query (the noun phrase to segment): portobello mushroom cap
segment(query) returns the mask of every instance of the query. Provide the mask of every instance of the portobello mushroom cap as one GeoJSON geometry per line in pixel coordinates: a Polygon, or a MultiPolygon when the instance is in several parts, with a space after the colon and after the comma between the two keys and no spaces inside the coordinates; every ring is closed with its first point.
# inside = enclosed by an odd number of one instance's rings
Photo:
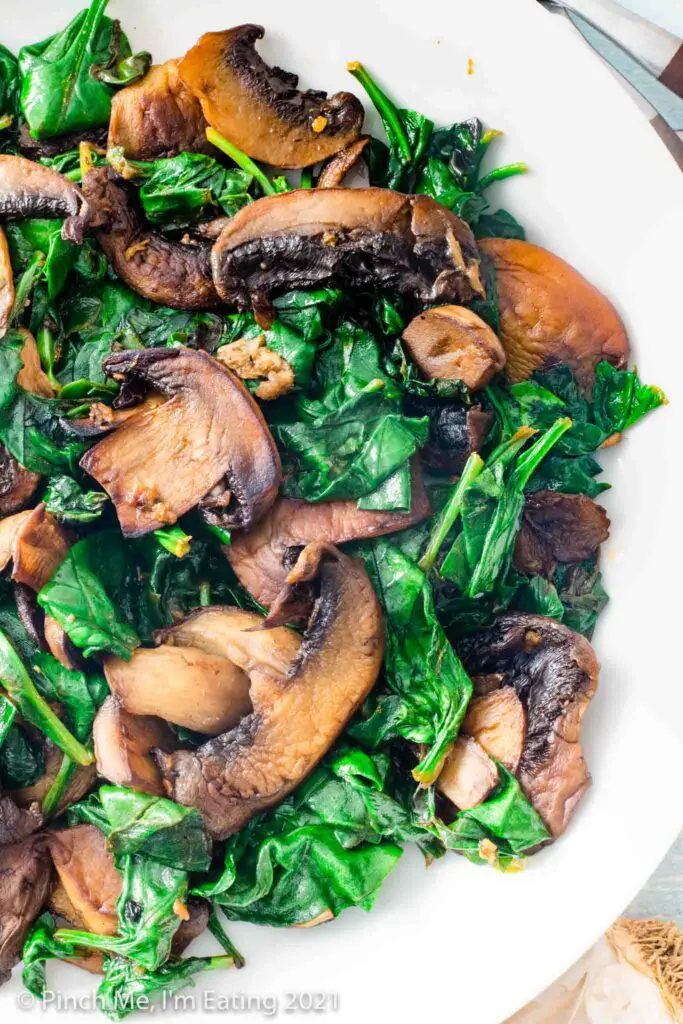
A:
{"type": "Polygon", "coordinates": [[[594,652],[587,640],[556,621],[537,615],[514,612],[501,615],[490,628],[461,640],[458,650],[470,674],[504,673],[503,685],[513,687],[526,710],[527,732],[518,773],[521,785],[554,838],[563,833],[590,780],[580,742],[581,720],[597,688],[599,666],[594,652]]]}
{"type": "Polygon", "coordinates": [[[407,351],[426,379],[453,379],[462,381],[469,390],[474,391],[483,387],[505,366],[505,353],[495,333],[477,314],[463,306],[446,305],[430,308],[412,319],[404,331],[402,337],[407,351]]]}
{"type": "Polygon", "coordinates": [[[117,785],[158,796],[164,795],[160,772],[151,754],[153,747],[171,751],[177,746],[177,738],[166,722],[159,717],[132,714],[125,710],[119,698],[113,694],[106,698],[98,711],[93,724],[93,740],[95,749],[97,770],[100,776],[117,785]]]}
{"type": "Polygon", "coordinates": [[[15,294],[13,273],[6,233],[0,227],[0,338],[4,337],[7,329],[14,302],[15,294]]]}
{"type": "Polygon", "coordinates": [[[178,72],[179,60],[169,60],[163,64],[152,66],[143,78],[117,91],[113,96],[109,126],[108,148],[120,147],[128,160],[151,161],[185,152],[197,152],[212,153],[213,148],[206,138],[206,123],[200,102],[183,82],[178,72]]]}
{"type": "Polygon", "coordinates": [[[298,549],[312,542],[327,542],[336,544],[393,533],[407,528],[427,518],[431,511],[418,463],[413,466],[411,512],[360,510],[355,500],[340,500],[318,503],[311,503],[298,499],[279,497],[264,518],[250,531],[236,534],[223,550],[240,582],[263,607],[270,608],[285,584],[292,560],[287,555],[298,555],[298,549]]]}
{"type": "Polygon", "coordinates": [[[51,874],[51,866],[46,836],[39,834],[0,849],[0,985],[8,980],[12,969],[20,960],[26,934],[47,898],[51,874]]]}
{"type": "Polygon", "coordinates": [[[506,354],[505,372],[511,383],[526,379],[538,368],[560,362],[569,364],[583,389],[591,389],[596,362],[605,359],[621,369],[628,364],[629,342],[623,322],[609,300],[563,259],[540,247],[518,239],[484,239],[479,242],[482,253],[491,257],[494,263],[500,319],[499,336],[506,354]]]}
{"type": "Polygon", "coordinates": [[[263,26],[246,24],[225,31],[205,33],[181,61],[179,69],[182,80],[200,100],[205,117],[209,124],[250,157],[282,168],[302,168],[318,163],[343,149],[358,138],[364,117],[362,103],[349,92],[339,92],[328,99],[325,92],[317,90],[297,91],[298,75],[265,64],[254,44],[266,34],[263,26]]]}
{"type": "Polygon", "coordinates": [[[80,466],[100,483],[114,502],[123,534],[130,538],[169,524],[202,501],[217,485],[224,484],[232,497],[221,517],[222,525],[248,528],[264,515],[276,497],[281,477],[281,466],[277,448],[256,402],[232,373],[206,353],[183,348],[123,351],[107,358],[103,365],[108,376],[129,382],[139,382],[168,397],[163,404],[144,408],[91,448],[81,459],[80,466]]]}
{"type": "Polygon", "coordinates": [[[551,491],[538,491],[527,496],[525,504],[521,528],[517,537],[514,554],[514,567],[518,572],[529,575],[542,574],[548,578],[553,575],[557,562],[570,564],[580,562],[592,556],[609,536],[610,521],[604,508],[583,494],[567,494],[551,491]]]}
{"type": "Polygon", "coordinates": [[[22,157],[10,155],[0,155],[0,220],[20,220],[28,218],[66,218],[61,232],[64,239],[78,243],[82,242],[89,215],[88,205],[81,190],[66,178],[50,168],[22,157]]]}
{"type": "Polygon", "coordinates": [[[259,199],[238,212],[213,245],[211,260],[216,289],[224,301],[245,310],[254,300],[257,305],[279,290],[329,284],[393,289],[425,303],[465,301],[484,293],[479,274],[478,248],[468,225],[427,195],[407,196],[388,189],[374,188],[333,188],[325,189],[302,189],[259,199]]]}
{"type": "Polygon", "coordinates": [[[213,837],[225,838],[237,832],[254,815],[280,802],[305,778],[323,756],[370,691],[380,671],[384,650],[384,629],[380,607],[364,567],[326,543],[307,546],[287,580],[290,586],[316,576],[321,590],[293,667],[281,676],[264,671],[252,672],[250,693],[254,711],[234,729],[193,750],[157,755],[168,795],[177,802],[199,808],[213,837]]]}
{"type": "Polygon", "coordinates": [[[4,445],[0,444],[0,517],[8,516],[21,510],[33,497],[40,481],[40,476],[28,470],[17,462],[4,445]]]}
{"type": "Polygon", "coordinates": [[[91,227],[113,270],[122,281],[144,298],[174,308],[193,310],[210,310],[220,306],[220,301],[212,281],[209,244],[202,241],[186,244],[154,231],[143,217],[131,188],[109,167],[93,167],[83,178],[83,191],[91,208],[91,227]]]}

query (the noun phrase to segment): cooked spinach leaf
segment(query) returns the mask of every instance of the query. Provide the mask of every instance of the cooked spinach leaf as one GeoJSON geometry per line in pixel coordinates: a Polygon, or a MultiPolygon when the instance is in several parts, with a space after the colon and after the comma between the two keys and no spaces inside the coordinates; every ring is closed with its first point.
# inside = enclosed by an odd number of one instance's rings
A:
{"type": "Polygon", "coordinates": [[[100,518],[105,504],[109,499],[105,492],[95,491],[84,491],[75,479],[69,476],[55,476],[50,479],[43,497],[47,510],[59,520],[68,523],[90,523],[100,518]]]}
{"type": "MultiPolygon", "coordinates": [[[[32,743],[25,729],[15,721],[5,732],[0,749],[0,785],[4,790],[21,788],[31,786],[36,783],[43,774],[45,769],[43,748],[39,745],[32,743]]],[[[5,698],[1,698],[4,707],[13,707],[5,698]]]]}
{"type": "Polygon", "coordinates": [[[103,978],[97,993],[103,1011],[111,1020],[120,1021],[133,1012],[154,1010],[154,997],[163,992],[165,1000],[183,988],[194,985],[193,976],[198,973],[236,965],[233,957],[225,955],[207,957],[188,957],[184,959],[170,959],[154,971],[146,970],[132,961],[119,957],[106,957],[103,978]]]}

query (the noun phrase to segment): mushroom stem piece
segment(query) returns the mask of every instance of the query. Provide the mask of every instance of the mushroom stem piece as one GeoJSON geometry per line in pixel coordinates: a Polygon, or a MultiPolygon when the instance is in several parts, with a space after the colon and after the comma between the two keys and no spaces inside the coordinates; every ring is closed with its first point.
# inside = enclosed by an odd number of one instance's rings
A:
{"type": "Polygon", "coordinates": [[[18,220],[38,217],[49,218],[66,217],[62,232],[63,239],[81,243],[89,214],[87,203],[78,187],[54,170],[22,157],[6,155],[0,155],[0,220],[18,220]]]}
{"type": "Polygon", "coordinates": [[[318,763],[372,688],[380,671],[384,650],[384,629],[380,608],[364,567],[325,543],[307,546],[288,579],[290,586],[316,577],[321,591],[293,668],[282,677],[256,671],[251,678],[251,700],[255,710],[234,729],[194,750],[157,755],[168,795],[177,802],[198,807],[213,835],[222,839],[238,831],[252,816],[282,801],[318,763]]]}

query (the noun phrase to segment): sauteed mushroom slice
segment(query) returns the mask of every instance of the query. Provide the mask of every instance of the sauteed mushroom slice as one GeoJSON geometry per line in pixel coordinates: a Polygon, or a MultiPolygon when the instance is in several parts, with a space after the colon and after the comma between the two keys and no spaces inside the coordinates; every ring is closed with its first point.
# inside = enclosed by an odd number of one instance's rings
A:
{"type": "Polygon", "coordinates": [[[65,531],[42,503],[32,510],[21,512],[0,521],[0,572],[12,563],[11,577],[15,582],[25,584],[37,593],[45,585],[66,556],[70,546],[70,541],[65,531]]]}
{"type": "Polygon", "coordinates": [[[237,378],[216,360],[203,352],[177,348],[127,351],[110,356],[104,364],[107,375],[127,381],[138,381],[168,397],[164,404],[143,408],[93,447],[82,457],[80,465],[101,484],[113,500],[124,536],[138,536],[168,524],[200,503],[220,483],[231,492],[231,503],[221,518],[226,525],[248,527],[264,514],[275,499],[282,473],[278,451],[258,406],[237,378]]]}
{"type": "Polygon", "coordinates": [[[17,843],[38,830],[44,821],[38,804],[34,803],[25,808],[20,808],[9,795],[0,792],[0,854],[4,845],[17,843]]]}
{"type": "Polygon", "coordinates": [[[171,723],[211,735],[221,733],[237,724],[251,709],[248,680],[245,674],[228,659],[191,646],[182,647],[163,644],[155,649],[137,648],[129,662],[110,655],[104,662],[105,675],[110,688],[117,696],[125,709],[134,715],[155,715],[171,723]]]}
{"type": "Polygon", "coordinates": [[[0,847],[0,984],[8,980],[12,968],[19,962],[26,935],[46,899],[50,882],[51,866],[46,837],[42,834],[32,836],[12,845],[0,847]]]}
{"type": "Polygon", "coordinates": [[[514,556],[514,566],[519,572],[531,575],[541,573],[549,578],[553,574],[557,562],[570,563],[580,562],[592,556],[609,536],[610,521],[604,508],[582,494],[567,494],[551,491],[539,491],[527,496],[521,528],[516,541],[514,556]]]}
{"type": "Polygon", "coordinates": [[[112,101],[108,143],[109,147],[120,147],[129,160],[151,161],[183,152],[211,152],[213,148],[206,138],[206,123],[200,102],[183,82],[178,72],[179,60],[169,60],[163,64],[152,66],[143,78],[116,92],[112,101]]]}
{"type": "Polygon", "coordinates": [[[581,720],[597,688],[598,663],[589,641],[553,620],[533,614],[510,613],[500,616],[490,628],[463,640],[458,648],[470,673],[504,673],[504,686],[512,686],[525,708],[527,723],[526,737],[518,773],[522,787],[554,837],[563,833],[590,780],[580,744],[581,720]]]}
{"type": "MultiPolygon", "coordinates": [[[[41,803],[51,787],[64,760],[64,756],[61,750],[49,740],[45,740],[43,747],[45,762],[45,773],[32,785],[8,792],[18,807],[29,808],[41,803]]],[[[77,767],[52,814],[56,816],[64,811],[66,807],[82,798],[94,784],[96,777],[95,765],[77,767]]]]}
{"type": "Polygon", "coordinates": [[[142,297],[167,306],[182,309],[210,310],[221,304],[212,281],[208,244],[202,241],[187,245],[152,230],[143,217],[130,188],[108,166],[90,169],[83,180],[83,191],[91,207],[95,235],[117,276],[142,297]]]}
{"type": "Polygon", "coordinates": [[[523,704],[512,687],[506,686],[481,696],[474,697],[470,702],[462,727],[463,733],[474,738],[489,756],[501,762],[512,772],[516,772],[523,753],[526,736],[526,716],[523,704]]]}
{"type": "Polygon", "coordinates": [[[15,298],[13,271],[11,263],[6,233],[0,228],[0,339],[4,336],[7,329],[15,298]]]}
{"type": "Polygon", "coordinates": [[[49,379],[43,370],[36,342],[32,334],[25,328],[21,327],[17,330],[24,340],[20,355],[23,365],[17,376],[17,383],[26,391],[48,398],[52,397],[54,392],[49,379]]]}
{"type": "Polygon", "coordinates": [[[449,473],[460,474],[470,454],[481,449],[487,437],[492,421],[492,415],[477,405],[468,407],[450,403],[436,403],[429,400],[413,398],[409,404],[411,415],[430,415],[430,428],[428,445],[421,451],[421,458],[426,465],[449,473]]]}
{"type": "Polygon", "coordinates": [[[341,92],[327,99],[325,92],[315,90],[297,91],[298,76],[266,64],[255,49],[255,42],[264,37],[264,27],[246,24],[225,31],[205,33],[182,60],[179,69],[181,78],[199,99],[208,123],[252,158],[280,167],[293,168],[307,167],[324,160],[358,139],[364,115],[362,104],[351,93],[341,92]]]}
{"type": "Polygon", "coordinates": [[[117,923],[115,904],[121,890],[121,877],[114,864],[114,859],[107,849],[105,836],[96,826],[84,824],[54,832],[50,836],[50,853],[60,881],[72,906],[77,920],[88,930],[104,935],[116,935],[117,923]]]}
{"type": "Polygon", "coordinates": [[[169,755],[157,754],[168,795],[177,802],[198,807],[214,837],[225,838],[238,830],[255,814],[280,802],[302,781],[329,748],[374,685],[381,666],[384,649],[384,631],[381,611],[364,567],[328,544],[314,544],[305,549],[288,579],[289,586],[316,577],[320,593],[293,667],[281,676],[261,672],[253,674],[250,693],[254,711],[234,729],[192,751],[179,751],[169,755]]]}
{"type": "Polygon", "coordinates": [[[468,226],[447,209],[426,195],[408,196],[382,188],[303,189],[260,199],[239,211],[214,243],[211,259],[216,289],[226,302],[245,309],[251,301],[260,302],[278,290],[334,283],[344,286],[370,286],[391,288],[426,303],[468,300],[484,291],[479,276],[478,248],[468,226]]]}
{"type": "Polygon", "coordinates": [[[493,330],[471,310],[463,306],[446,305],[430,308],[414,318],[403,332],[403,340],[410,356],[427,379],[450,379],[461,380],[469,390],[477,390],[485,386],[505,365],[505,353],[493,330]]]}
{"type": "Polygon", "coordinates": [[[177,739],[165,721],[159,717],[132,714],[126,711],[118,697],[111,695],[105,699],[96,716],[93,725],[93,736],[98,774],[115,784],[157,796],[164,796],[160,772],[151,754],[153,747],[169,751],[177,747],[177,739]]]}
{"type": "Polygon", "coordinates": [[[445,796],[460,810],[466,810],[479,805],[485,800],[498,783],[499,775],[496,765],[475,739],[464,736],[458,736],[445,761],[437,781],[437,788],[445,796]]]}
{"type": "Polygon", "coordinates": [[[346,176],[355,166],[361,157],[366,146],[371,140],[370,136],[363,136],[353,143],[335,155],[323,168],[317,182],[317,188],[329,188],[341,186],[346,176]]]}
{"type": "Polygon", "coordinates": [[[50,168],[22,157],[0,154],[0,220],[11,220],[40,217],[49,218],[66,217],[61,233],[65,239],[81,243],[88,218],[88,206],[80,189],[73,183],[50,168]]]}
{"type": "Polygon", "coordinates": [[[620,368],[627,365],[629,350],[628,338],[621,319],[609,300],[565,261],[541,247],[517,239],[485,239],[480,241],[480,249],[493,259],[500,314],[500,339],[506,354],[506,374],[511,383],[524,380],[540,367],[558,362],[569,363],[582,387],[591,387],[596,363],[604,358],[620,368]]]}
{"type": "Polygon", "coordinates": [[[7,516],[18,511],[29,502],[34,495],[40,481],[40,476],[26,469],[15,460],[4,445],[0,444],[0,516],[7,516]]]}
{"type": "Polygon", "coordinates": [[[407,512],[360,510],[355,500],[340,500],[313,504],[299,499],[280,497],[267,514],[252,530],[235,535],[224,551],[241,583],[262,606],[270,608],[284,585],[290,567],[286,564],[289,549],[297,549],[309,543],[326,541],[336,544],[393,533],[418,523],[430,515],[430,507],[419,468],[415,463],[413,470],[411,511],[407,512]]]}

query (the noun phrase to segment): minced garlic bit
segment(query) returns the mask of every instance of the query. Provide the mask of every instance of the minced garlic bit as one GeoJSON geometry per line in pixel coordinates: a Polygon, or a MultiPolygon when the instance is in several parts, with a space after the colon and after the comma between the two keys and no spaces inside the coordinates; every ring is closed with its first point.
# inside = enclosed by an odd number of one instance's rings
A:
{"type": "Polygon", "coordinates": [[[489,839],[484,839],[480,841],[478,851],[481,858],[491,865],[496,867],[497,861],[497,846],[489,839]]]}
{"type": "Polygon", "coordinates": [[[289,363],[277,353],[267,347],[265,335],[261,334],[251,338],[242,338],[220,347],[215,354],[217,359],[244,380],[264,380],[255,390],[255,396],[263,400],[274,400],[292,389],[294,385],[294,373],[289,363]]]}
{"type": "Polygon", "coordinates": [[[173,905],[173,911],[175,915],[179,917],[184,921],[188,921],[190,918],[190,913],[187,907],[180,899],[176,899],[173,905]]]}
{"type": "Polygon", "coordinates": [[[135,242],[128,246],[124,252],[124,257],[126,261],[130,261],[134,256],[144,251],[150,245],[150,239],[148,238],[135,242]]]}
{"type": "Polygon", "coordinates": [[[318,134],[324,131],[328,123],[328,118],[322,115],[318,115],[313,121],[311,127],[314,133],[318,134]]]}
{"type": "Polygon", "coordinates": [[[469,75],[473,75],[474,73],[474,60],[470,57],[469,59],[468,57],[467,68],[467,74],[469,75]]]}

